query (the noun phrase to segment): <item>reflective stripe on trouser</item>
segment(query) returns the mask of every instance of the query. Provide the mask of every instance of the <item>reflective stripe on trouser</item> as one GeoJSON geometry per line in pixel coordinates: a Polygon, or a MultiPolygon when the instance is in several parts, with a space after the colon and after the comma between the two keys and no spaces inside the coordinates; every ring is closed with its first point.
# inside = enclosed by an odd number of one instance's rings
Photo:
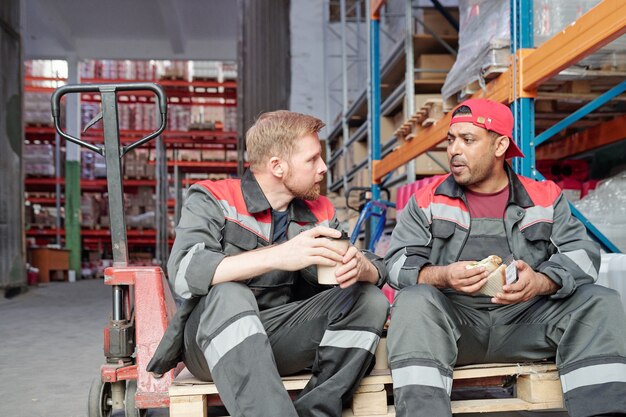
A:
{"type": "Polygon", "coordinates": [[[185,362],[192,373],[198,377],[214,380],[226,407],[232,416],[340,416],[343,396],[352,392],[371,361],[387,312],[386,299],[378,289],[369,285],[357,285],[345,290],[337,289],[328,290],[309,299],[258,312],[252,292],[244,284],[227,283],[216,285],[187,323],[185,335],[186,343],[185,362]],[[298,399],[293,404],[283,387],[279,376],[298,372],[313,366],[314,376],[298,399]],[[336,350],[329,355],[325,352],[330,349],[336,350]]]}
{"type": "Polygon", "coordinates": [[[396,362],[391,365],[391,371],[394,389],[394,399],[397,416],[411,416],[415,415],[444,416],[451,414],[449,397],[452,386],[452,372],[442,368],[432,361],[412,360],[396,362]],[[420,409],[422,414],[416,412],[420,409]]]}
{"type": "Polygon", "coordinates": [[[619,414],[626,415],[626,404],[624,400],[626,393],[626,358],[608,357],[577,362],[574,366],[560,369],[560,377],[566,403],[568,410],[573,410],[570,415],[590,416],[598,414],[598,409],[602,408],[602,414],[618,415],[619,414]],[[606,402],[608,404],[599,404],[606,402]]]}
{"type": "MultiPolygon", "coordinates": [[[[565,404],[571,417],[582,417],[610,413],[626,413],[626,389],[623,365],[626,361],[626,317],[617,292],[590,283],[580,287],[567,299],[551,300],[545,297],[538,297],[525,303],[496,307],[484,297],[474,297],[451,293],[444,293],[428,285],[419,285],[407,288],[398,293],[393,308],[387,343],[395,388],[395,370],[401,367],[431,362],[431,366],[445,372],[451,372],[454,366],[476,363],[529,361],[555,358],[564,386],[565,404]],[[600,371],[609,371],[602,377],[597,377],[600,371]],[[596,367],[601,364],[607,367],[596,367]]],[[[398,417],[410,416],[450,415],[449,398],[435,397],[413,402],[405,412],[397,412],[398,417]]],[[[401,399],[423,395],[425,385],[407,385],[400,388],[401,399]]]]}

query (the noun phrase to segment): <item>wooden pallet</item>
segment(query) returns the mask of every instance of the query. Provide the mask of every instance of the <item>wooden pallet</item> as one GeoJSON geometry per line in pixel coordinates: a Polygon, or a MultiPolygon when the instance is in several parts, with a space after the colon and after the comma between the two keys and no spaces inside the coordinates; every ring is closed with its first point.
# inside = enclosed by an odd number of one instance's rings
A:
{"type": "MultiPolygon", "coordinates": [[[[554,364],[550,363],[538,364],[487,364],[458,367],[453,372],[453,392],[460,387],[501,385],[503,381],[514,384],[515,397],[510,398],[489,398],[452,401],[452,413],[457,414],[480,412],[493,412],[530,410],[563,409],[563,401],[560,380],[554,364]]],[[[363,379],[353,398],[351,408],[343,411],[343,417],[368,417],[395,416],[392,395],[393,391],[391,375],[389,369],[379,369],[386,366],[383,361],[379,361],[377,366],[368,376],[363,379]]],[[[170,417],[208,417],[207,406],[221,405],[217,389],[214,384],[197,380],[185,369],[175,380],[169,390],[170,400],[170,417]]],[[[285,389],[294,395],[305,387],[311,377],[309,373],[282,378],[285,389]]],[[[385,347],[383,343],[376,356],[384,355],[385,347]]]]}
{"type": "Polygon", "coordinates": [[[430,127],[444,116],[443,101],[437,98],[431,98],[433,99],[426,100],[422,106],[407,120],[394,132],[394,136],[403,141],[409,141],[420,131],[424,128],[430,127]]]}

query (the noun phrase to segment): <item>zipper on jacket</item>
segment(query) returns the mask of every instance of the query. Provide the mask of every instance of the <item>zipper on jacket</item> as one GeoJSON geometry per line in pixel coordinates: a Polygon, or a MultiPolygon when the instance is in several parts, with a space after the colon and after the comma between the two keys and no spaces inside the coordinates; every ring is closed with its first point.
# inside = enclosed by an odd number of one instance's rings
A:
{"type": "Polygon", "coordinates": [[[507,209],[510,204],[508,202],[503,213],[502,218],[503,226],[505,231],[505,235],[507,243],[507,248],[508,246],[510,255],[514,254],[511,247],[511,243],[510,239],[512,236],[507,227],[506,221],[505,221],[507,209]]]}
{"type": "Polygon", "coordinates": [[[459,250],[455,259],[455,262],[458,262],[461,254],[465,246],[467,241],[469,238],[471,230],[472,218],[469,208],[469,206],[467,202],[465,197],[465,193],[463,192],[462,196],[461,194],[461,199],[465,205],[465,207],[468,211],[468,213],[470,220],[467,231],[466,235],[462,243],[460,250],[459,250]]]}

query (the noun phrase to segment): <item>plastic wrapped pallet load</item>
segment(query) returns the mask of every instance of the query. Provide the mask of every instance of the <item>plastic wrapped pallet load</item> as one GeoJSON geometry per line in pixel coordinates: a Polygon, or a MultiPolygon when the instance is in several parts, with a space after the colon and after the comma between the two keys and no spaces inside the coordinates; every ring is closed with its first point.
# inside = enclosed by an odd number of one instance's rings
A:
{"type": "Polygon", "coordinates": [[[626,170],[617,175],[601,182],[584,198],[574,203],[577,209],[615,245],[623,252],[626,252],[626,170]]]}
{"type": "Polygon", "coordinates": [[[510,36],[509,7],[509,1],[497,0],[459,0],[460,23],[459,38],[459,48],[456,61],[451,70],[449,71],[442,89],[442,96],[445,101],[459,92],[465,86],[481,79],[483,68],[496,65],[503,66],[508,66],[508,48],[510,36]],[[503,50],[504,54],[494,54],[493,50],[503,50]]]}
{"type": "MultiPolygon", "coordinates": [[[[486,79],[494,76],[510,65],[510,0],[459,0],[460,27],[459,34],[459,48],[456,62],[448,73],[442,89],[443,100],[447,100],[458,95],[462,99],[474,90],[465,88],[475,83],[484,86],[486,79]]],[[[564,29],[597,4],[601,0],[533,0],[534,34],[534,45],[538,46],[564,29]]],[[[626,66],[626,36],[621,36],[597,52],[587,57],[568,70],[575,74],[584,73],[586,69],[620,70],[626,66]]]]}
{"type": "MultiPolygon", "coordinates": [[[[573,204],[615,245],[623,252],[626,252],[626,170],[619,174],[599,183],[595,189],[582,199],[573,204]]],[[[603,253],[597,284],[617,290],[620,294],[623,305],[626,309],[626,255],[611,253],[607,254],[603,253]]]]}
{"type": "Polygon", "coordinates": [[[611,254],[602,254],[602,259],[597,284],[613,289],[619,292],[624,307],[626,310],[626,255],[610,253],[611,254]]]}

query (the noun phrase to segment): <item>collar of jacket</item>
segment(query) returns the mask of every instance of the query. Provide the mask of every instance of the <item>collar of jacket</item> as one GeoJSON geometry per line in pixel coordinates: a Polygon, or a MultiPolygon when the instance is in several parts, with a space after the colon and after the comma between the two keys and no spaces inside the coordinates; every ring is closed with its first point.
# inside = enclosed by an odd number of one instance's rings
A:
{"type": "MultiPolygon", "coordinates": [[[[248,212],[252,214],[260,213],[271,209],[271,206],[264,194],[253,173],[247,168],[241,179],[241,187],[244,200],[248,212]]],[[[307,223],[316,223],[317,219],[305,202],[300,199],[293,199],[289,205],[289,219],[293,221],[307,223]]]]}
{"type": "MultiPolygon", "coordinates": [[[[520,180],[507,163],[505,163],[505,170],[509,179],[509,198],[508,203],[511,204],[511,203],[523,208],[531,207],[535,205],[520,180]]],[[[464,199],[464,189],[454,179],[453,175],[449,174],[448,176],[435,190],[435,195],[444,195],[451,198],[455,198],[464,199]]]]}

